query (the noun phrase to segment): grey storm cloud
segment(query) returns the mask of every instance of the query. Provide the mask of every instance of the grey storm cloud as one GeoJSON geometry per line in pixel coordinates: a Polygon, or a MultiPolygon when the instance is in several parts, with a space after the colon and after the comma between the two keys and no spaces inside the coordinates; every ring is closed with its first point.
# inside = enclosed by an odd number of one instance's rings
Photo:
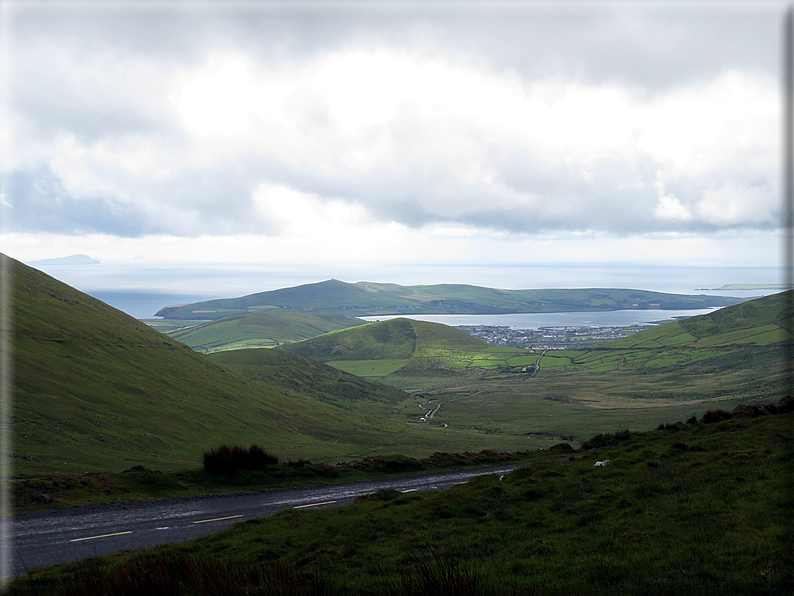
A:
{"type": "Polygon", "coordinates": [[[13,228],[22,231],[40,231],[79,234],[100,232],[125,237],[135,237],[142,234],[162,232],[161,228],[147,219],[145,215],[134,207],[106,197],[91,197],[78,200],[70,196],[59,179],[46,168],[42,167],[35,171],[17,171],[5,178],[3,192],[12,208],[5,210],[13,228]]]}

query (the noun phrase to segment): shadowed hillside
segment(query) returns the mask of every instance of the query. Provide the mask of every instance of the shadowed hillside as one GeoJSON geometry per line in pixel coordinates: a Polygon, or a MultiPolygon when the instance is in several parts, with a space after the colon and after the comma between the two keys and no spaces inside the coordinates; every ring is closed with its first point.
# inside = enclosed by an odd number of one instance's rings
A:
{"type": "Polygon", "coordinates": [[[289,391],[296,391],[324,402],[333,404],[342,408],[358,410],[365,406],[371,411],[379,406],[385,409],[410,397],[404,392],[379,383],[374,383],[314,360],[280,350],[264,349],[234,350],[215,353],[209,357],[214,361],[249,378],[278,386],[289,391]]]}
{"type": "MultiPolygon", "coordinates": [[[[432,452],[443,444],[443,439],[418,429],[340,409],[298,393],[293,393],[245,378],[125,314],[34,269],[9,259],[0,283],[11,284],[15,324],[13,338],[14,390],[13,427],[15,439],[12,458],[15,475],[119,471],[139,464],[159,469],[191,468],[198,465],[203,449],[225,443],[258,443],[286,457],[332,459],[336,457],[357,457],[385,451],[412,453],[432,452]]],[[[477,444],[478,436],[461,436],[463,450],[477,444]]]]}

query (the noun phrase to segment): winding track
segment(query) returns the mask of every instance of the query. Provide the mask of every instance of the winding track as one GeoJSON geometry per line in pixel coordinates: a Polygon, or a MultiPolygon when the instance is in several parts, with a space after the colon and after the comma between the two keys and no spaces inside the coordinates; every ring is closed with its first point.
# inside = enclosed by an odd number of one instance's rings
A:
{"type": "Polygon", "coordinates": [[[12,524],[11,567],[9,575],[24,576],[30,569],[125,550],[147,549],[162,544],[188,541],[225,528],[239,521],[270,516],[282,510],[341,506],[351,504],[356,497],[382,489],[395,489],[404,492],[442,490],[481,474],[505,474],[532,462],[468,469],[336,485],[324,485],[311,488],[274,490],[232,495],[165,499],[160,501],[94,505],[53,510],[14,516],[12,524]]]}

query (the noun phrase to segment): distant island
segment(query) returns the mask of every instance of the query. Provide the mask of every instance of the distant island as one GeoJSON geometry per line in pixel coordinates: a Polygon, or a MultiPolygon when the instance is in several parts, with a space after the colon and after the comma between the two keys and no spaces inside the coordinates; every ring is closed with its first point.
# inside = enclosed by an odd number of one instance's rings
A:
{"type": "Polygon", "coordinates": [[[785,284],[760,284],[738,283],[726,284],[718,288],[711,288],[709,289],[705,288],[702,290],[719,291],[753,290],[785,290],[790,288],[785,284]]]}
{"type": "Polygon", "coordinates": [[[28,262],[28,264],[32,266],[68,265],[81,265],[102,264],[98,259],[92,258],[84,254],[76,254],[70,256],[46,259],[28,262]]]}

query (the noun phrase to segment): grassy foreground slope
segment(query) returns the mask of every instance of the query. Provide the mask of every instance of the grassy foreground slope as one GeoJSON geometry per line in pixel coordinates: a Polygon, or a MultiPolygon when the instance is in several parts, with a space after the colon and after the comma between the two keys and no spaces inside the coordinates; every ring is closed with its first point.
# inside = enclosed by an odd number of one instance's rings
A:
{"type": "MultiPolygon", "coordinates": [[[[360,458],[371,454],[399,452],[422,456],[452,443],[457,451],[495,447],[476,433],[449,434],[442,438],[426,429],[362,415],[324,403],[310,397],[245,378],[125,314],[11,258],[2,270],[10,274],[0,282],[11,285],[15,332],[3,331],[4,348],[13,348],[14,384],[12,465],[15,475],[76,474],[88,472],[118,471],[138,465],[164,470],[195,468],[204,449],[226,443],[257,443],[286,457],[327,461],[336,458],[360,458]]],[[[517,442],[500,446],[515,450],[517,442]]]]}
{"type": "Polygon", "coordinates": [[[615,310],[626,309],[691,309],[723,306],[740,302],[741,298],[673,294],[627,289],[555,289],[505,290],[458,284],[403,286],[395,284],[366,282],[348,283],[337,280],[328,280],[323,282],[258,293],[236,298],[213,300],[184,305],[169,306],[158,311],[157,316],[175,319],[217,319],[231,314],[264,307],[319,311],[354,316],[396,314],[428,314],[437,313],[484,314],[615,310]]]}
{"type": "Polygon", "coordinates": [[[235,314],[216,320],[173,331],[165,332],[171,337],[188,345],[195,350],[207,353],[224,350],[233,350],[243,348],[270,347],[283,343],[299,341],[337,330],[364,324],[364,321],[343,315],[276,309],[265,309],[235,314]]]}
{"type": "Polygon", "coordinates": [[[584,595],[645,594],[653,596],[690,594],[765,595],[788,594],[794,578],[791,563],[792,532],[791,451],[793,441],[791,413],[756,417],[763,409],[739,408],[728,421],[722,415],[661,427],[655,431],[593,437],[577,454],[559,445],[559,453],[571,455],[568,461],[540,461],[502,477],[483,475],[446,491],[404,494],[387,490],[359,498],[355,504],[338,509],[288,510],[266,519],[251,519],[197,541],[139,552],[128,552],[34,571],[11,585],[8,594],[45,593],[55,595],[209,594],[350,595],[462,594],[475,595],[584,595]],[[609,459],[611,464],[596,468],[593,463],[609,459]]]}

